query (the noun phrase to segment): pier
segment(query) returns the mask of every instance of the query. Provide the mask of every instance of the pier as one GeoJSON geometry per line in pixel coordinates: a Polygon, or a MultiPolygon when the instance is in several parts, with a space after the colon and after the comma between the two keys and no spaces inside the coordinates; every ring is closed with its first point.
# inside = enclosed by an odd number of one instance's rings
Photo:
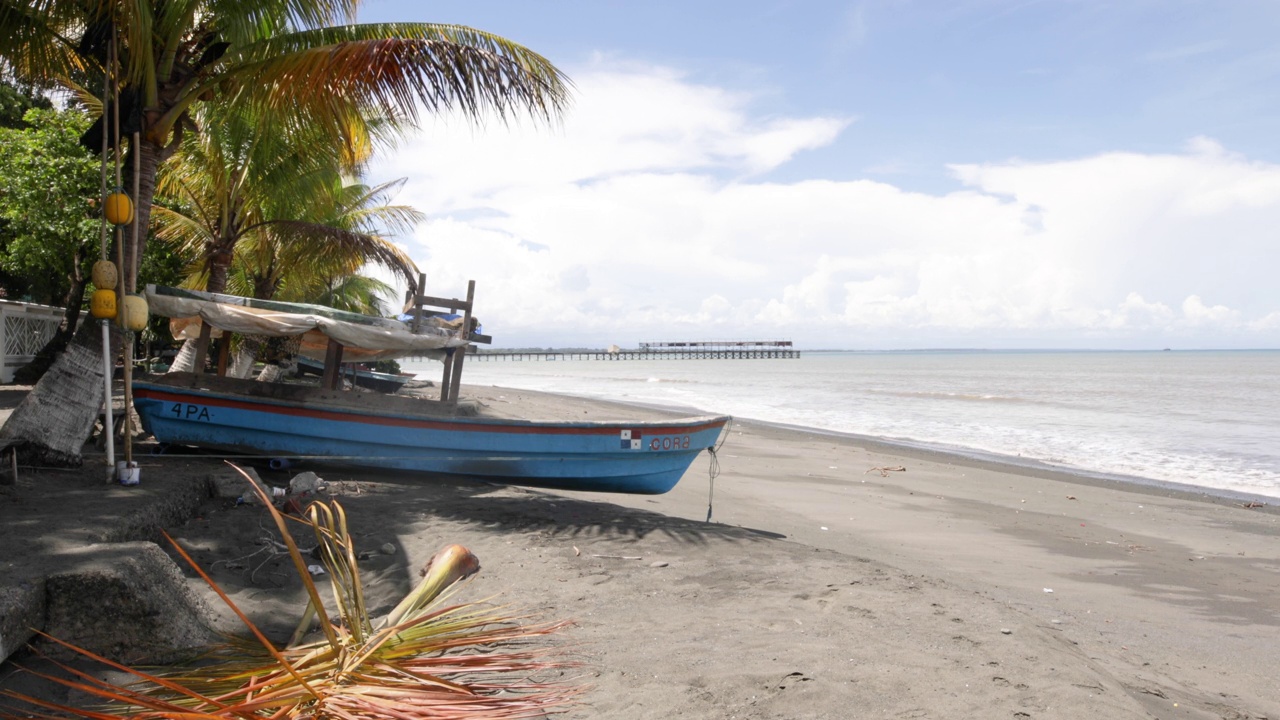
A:
{"type": "Polygon", "coordinates": [[[789,340],[767,341],[709,341],[643,342],[635,349],[623,349],[616,346],[607,349],[591,350],[481,350],[468,355],[472,361],[549,362],[554,361],[599,360],[609,361],[652,360],[743,359],[798,359],[801,351],[795,349],[789,340]]]}

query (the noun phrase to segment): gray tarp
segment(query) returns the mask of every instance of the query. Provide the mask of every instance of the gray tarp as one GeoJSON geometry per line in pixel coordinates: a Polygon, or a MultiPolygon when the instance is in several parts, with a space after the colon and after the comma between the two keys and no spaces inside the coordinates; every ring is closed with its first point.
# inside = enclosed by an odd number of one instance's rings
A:
{"type": "Polygon", "coordinates": [[[406,323],[386,318],[367,318],[358,323],[310,313],[294,313],[229,304],[209,300],[158,293],[149,285],[146,296],[151,314],[174,318],[175,339],[199,336],[201,320],[217,330],[257,336],[284,337],[302,336],[300,354],[320,360],[324,359],[329,337],[344,345],[344,360],[374,360],[412,355],[438,356],[442,350],[467,344],[458,334],[425,324],[416,335],[406,323]]]}

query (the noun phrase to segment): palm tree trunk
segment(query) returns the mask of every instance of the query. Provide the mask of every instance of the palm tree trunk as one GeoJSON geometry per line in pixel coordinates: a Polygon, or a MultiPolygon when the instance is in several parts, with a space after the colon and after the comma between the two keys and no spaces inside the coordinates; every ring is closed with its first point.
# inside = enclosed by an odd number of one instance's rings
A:
{"type": "Polygon", "coordinates": [[[73,259],[73,270],[70,278],[71,286],[64,300],[65,313],[62,326],[51,342],[58,341],[58,350],[64,348],[70,341],[78,327],[85,292],[88,282],[81,269],[82,250],[77,247],[73,259]]]}
{"type": "MultiPolygon", "coordinates": [[[[0,429],[0,439],[20,440],[23,457],[45,465],[76,467],[82,464],[81,450],[100,411],[104,394],[101,330],[96,322],[83,322],[68,346],[0,429]]],[[[119,346],[122,334],[112,325],[111,342],[113,348],[119,346]]]]}
{"type": "Polygon", "coordinates": [[[256,353],[242,348],[236,355],[231,367],[228,371],[227,375],[234,378],[245,379],[252,373],[256,360],[256,353]]]}
{"type": "Polygon", "coordinates": [[[205,291],[213,293],[223,293],[226,289],[229,267],[232,260],[232,255],[231,251],[215,250],[210,258],[209,273],[205,291]]]}
{"type": "Polygon", "coordinates": [[[167,372],[171,373],[184,372],[191,372],[194,367],[196,341],[191,339],[187,339],[183,343],[178,353],[174,358],[167,372]]]}
{"type": "Polygon", "coordinates": [[[60,354],[64,351],[74,335],[78,325],[84,294],[88,281],[80,270],[81,251],[76,249],[73,261],[73,271],[70,277],[71,287],[64,299],[64,318],[62,324],[45,345],[38,352],[32,361],[17,371],[14,376],[14,381],[19,384],[34,384],[40,380],[60,354]]]}
{"type": "MultiPolygon", "coordinates": [[[[149,228],[149,221],[153,203],[158,167],[162,161],[173,153],[173,149],[162,148],[144,139],[138,145],[139,171],[139,188],[138,197],[134,198],[136,206],[135,210],[139,229],[136,248],[134,247],[132,232],[125,233],[125,244],[126,258],[133,258],[125,263],[128,267],[122,272],[122,280],[127,279],[126,287],[131,289],[136,288],[138,268],[146,248],[149,228]]],[[[132,171],[132,162],[126,166],[132,171]]]]}
{"type": "Polygon", "coordinates": [[[278,365],[274,363],[267,363],[256,379],[258,382],[277,382],[283,373],[283,369],[278,365]]]}

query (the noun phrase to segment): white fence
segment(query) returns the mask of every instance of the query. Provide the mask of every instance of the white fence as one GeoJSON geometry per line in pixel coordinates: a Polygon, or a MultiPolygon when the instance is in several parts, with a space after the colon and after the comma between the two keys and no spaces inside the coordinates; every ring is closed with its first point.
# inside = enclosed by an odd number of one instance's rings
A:
{"type": "Polygon", "coordinates": [[[58,329],[64,314],[64,309],[49,306],[0,300],[0,315],[4,319],[0,326],[0,346],[3,350],[3,360],[0,364],[0,382],[7,383],[12,382],[16,370],[28,364],[58,329]]]}

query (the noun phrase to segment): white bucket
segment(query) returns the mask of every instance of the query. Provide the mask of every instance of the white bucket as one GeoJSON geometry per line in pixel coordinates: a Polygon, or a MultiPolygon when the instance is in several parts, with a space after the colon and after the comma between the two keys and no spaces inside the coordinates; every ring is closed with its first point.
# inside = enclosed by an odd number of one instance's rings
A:
{"type": "Polygon", "coordinates": [[[120,484],[124,486],[135,486],[140,484],[140,469],[137,462],[122,462],[117,462],[117,477],[120,484]]]}

